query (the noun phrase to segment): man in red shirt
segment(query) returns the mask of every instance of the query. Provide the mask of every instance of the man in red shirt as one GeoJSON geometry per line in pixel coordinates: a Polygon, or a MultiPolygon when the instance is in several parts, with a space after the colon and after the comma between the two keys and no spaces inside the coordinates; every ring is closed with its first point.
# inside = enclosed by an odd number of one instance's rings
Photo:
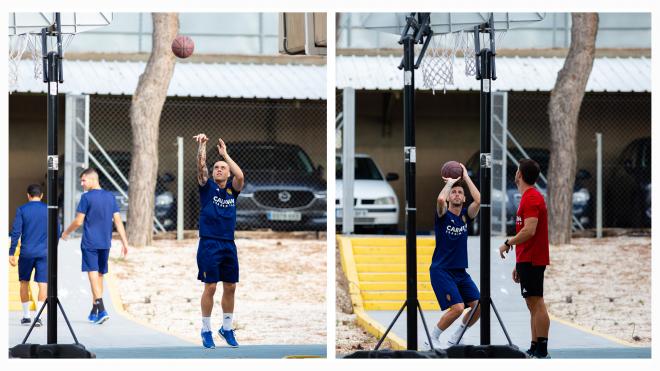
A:
{"type": "Polygon", "coordinates": [[[515,183],[522,196],[516,217],[516,235],[512,238],[508,239],[499,247],[500,256],[504,259],[506,254],[515,244],[516,260],[516,266],[512,273],[513,282],[520,283],[522,296],[525,300],[531,316],[531,345],[527,353],[531,356],[537,358],[548,358],[547,347],[550,321],[543,297],[543,289],[544,271],[549,262],[548,224],[546,203],[542,195],[534,185],[538,179],[540,172],[540,166],[532,159],[521,159],[515,177],[515,183]]]}

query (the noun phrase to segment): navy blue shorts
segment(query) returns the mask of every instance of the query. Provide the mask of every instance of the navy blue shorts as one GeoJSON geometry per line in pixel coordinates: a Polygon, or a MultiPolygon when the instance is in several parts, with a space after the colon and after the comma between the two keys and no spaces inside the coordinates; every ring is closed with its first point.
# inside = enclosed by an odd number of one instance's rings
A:
{"type": "Polygon", "coordinates": [[[467,304],[480,299],[480,293],[475,283],[465,269],[451,269],[435,268],[430,270],[431,283],[437,299],[442,310],[446,310],[454,304],[463,303],[467,306],[467,304]]]}
{"type": "Polygon", "coordinates": [[[106,274],[108,271],[108,261],[110,249],[99,249],[95,250],[89,249],[81,249],[82,253],[82,271],[85,272],[95,271],[101,274],[106,274]]]}
{"type": "Polygon", "coordinates": [[[239,281],[239,267],[236,247],[234,241],[230,240],[220,240],[205,238],[200,238],[197,254],[198,276],[198,280],[207,283],[215,283],[220,282],[235,283],[239,281]]]}
{"type": "Polygon", "coordinates": [[[33,269],[35,270],[34,281],[42,283],[47,283],[47,257],[25,257],[19,256],[18,263],[18,269],[19,281],[30,281],[33,269]]]}

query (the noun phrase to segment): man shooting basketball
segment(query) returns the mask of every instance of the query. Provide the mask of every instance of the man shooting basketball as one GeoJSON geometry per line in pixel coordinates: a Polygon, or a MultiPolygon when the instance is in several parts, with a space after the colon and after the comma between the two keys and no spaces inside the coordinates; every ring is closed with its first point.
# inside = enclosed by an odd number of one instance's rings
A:
{"type": "Polygon", "coordinates": [[[516,260],[516,266],[512,273],[513,282],[520,283],[521,294],[525,300],[531,316],[531,345],[527,353],[531,356],[537,358],[548,358],[547,347],[550,321],[543,297],[544,270],[549,263],[549,246],[548,237],[547,210],[544,198],[534,185],[538,179],[540,172],[540,166],[532,159],[521,159],[515,176],[515,183],[522,196],[516,217],[516,235],[512,238],[508,239],[499,247],[500,256],[504,259],[506,254],[515,244],[516,260]]]}
{"type": "Polygon", "coordinates": [[[468,266],[467,253],[467,218],[474,219],[479,211],[480,203],[480,193],[468,175],[465,166],[461,164],[463,171],[462,178],[449,178],[443,177],[446,183],[437,198],[435,221],[435,229],[436,247],[434,251],[430,268],[431,284],[442,311],[446,311],[432,331],[431,336],[434,348],[439,348],[441,344],[437,343],[441,334],[463,313],[466,305],[472,309],[464,315],[460,326],[447,342],[449,346],[455,345],[464,329],[472,325],[478,320],[480,312],[478,308],[469,324],[467,323],[479,300],[480,292],[466,270],[468,266]],[[464,208],[466,200],[464,188],[466,184],[474,201],[468,207],[464,208]]]}
{"type": "Polygon", "coordinates": [[[206,143],[209,139],[204,133],[192,137],[198,142],[198,153],[197,160],[200,201],[199,233],[200,237],[197,254],[198,279],[204,283],[204,289],[201,299],[202,323],[201,337],[203,346],[207,348],[215,348],[210,321],[217,283],[223,281],[223,291],[221,305],[223,312],[223,323],[217,333],[232,347],[238,347],[232,324],[236,284],[239,279],[239,267],[236,247],[234,241],[234,233],[236,222],[236,200],[244,185],[244,175],[240,168],[227,153],[226,145],[222,139],[218,139],[217,149],[223,159],[213,164],[212,181],[210,181],[206,161],[206,143]]]}

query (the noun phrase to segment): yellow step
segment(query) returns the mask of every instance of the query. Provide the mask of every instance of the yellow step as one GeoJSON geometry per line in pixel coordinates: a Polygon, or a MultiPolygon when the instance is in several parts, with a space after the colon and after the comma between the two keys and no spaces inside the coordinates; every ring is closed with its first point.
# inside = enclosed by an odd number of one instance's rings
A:
{"type": "MultiPolygon", "coordinates": [[[[351,239],[351,243],[353,247],[359,246],[370,247],[390,247],[405,246],[405,241],[406,241],[404,237],[397,237],[393,238],[355,238],[351,239]]],[[[418,237],[416,246],[435,246],[435,241],[434,237],[418,237]]]]}
{"type": "MultiPolygon", "coordinates": [[[[22,311],[22,306],[20,298],[20,286],[18,278],[18,265],[14,266],[9,265],[7,261],[8,267],[8,297],[9,311],[22,311]]],[[[33,298],[33,291],[36,295],[35,285],[32,275],[28,292],[31,304],[30,305],[30,310],[35,310],[36,306],[35,301],[33,298]]],[[[16,249],[15,256],[18,257],[20,253],[20,248],[21,242],[19,241],[16,249]]],[[[9,246],[11,240],[9,237],[7,244],[9,246]]]]}
{"type": "MultiPolygon", "coordinates": [[[[362,272],[357,274],[360,282],[380,282],[384,281],[389,282],[406,282],[406,272],[362,272]]],[[[428,271],[422,272],[418,271],[418,275],[417,276],[418,282],[430,282],[430,276],[428,271]]]]}
{"type": "MultiPolygon", "coordinates": [[[[406,291],[362,291],[362,297],[365,302],[372,301],[390,301],[405,300],[406,296],[406,291]]],[[[436,300],[435,294],[431,291],[423,290],[425,291],[418,291],[418,299],[421,301],[431,301],[436,300]]]]}
{"type": "MultiPolygon", "coordinates": [[[[389,291],[399,290],[406,291],[406,282],[360,282],[359,286],[360,290],[364,291],[391,290],[389,291]]],[[[418,282],[418,290],[432,290],[431,282],[418,282]]]]}
{"type": "MultiPolygon", "coordinates": [[[[400,255],[405,256],[406,250],[405,245],[395,246],[368,246],[352,245],[354,255],[400,255]]],[[[434,246],[421,246],[417,245],[417,255],[419,256],[432,255],[435,248],[434,246]]]]}
{"type": "MultiPolygon", "coordinates": [[[[355,255],[354,258],[357,264],[371,263],[390,264],[406,264],[406,257],[403,255],[355,255]]],[[[417,256],[417,263],[423,264],[430,265],[433,256],[429,255],[423,256],[417,256]]]]}
{"type": "MultiPolygon", "coordinates": [[[[356,266],[358,273],[369,272],[390,272],[395,273],[399,272],[406,273],[406,264],[356,264],[356,266]]],[[[418,273],[422,272],[426,272],[428,275],[429,268],[429,264],[424,264],[422,263],[417,265],[418,273]]]]}
{"type": "MultiPolygon", "coordinates": [[[[370,301],[364,303],[364,310],[390,310],[397,311],[401,308],[403,304],[402,299],[397,301],[370,301]]],[[[440,310],[438,303],[434,301],[420,301],[421,306],[423,310],[440,310]]],[[[426,319],[428,323],[433,323],[438,319],[429,319],[427,315],[426,319]]]]}

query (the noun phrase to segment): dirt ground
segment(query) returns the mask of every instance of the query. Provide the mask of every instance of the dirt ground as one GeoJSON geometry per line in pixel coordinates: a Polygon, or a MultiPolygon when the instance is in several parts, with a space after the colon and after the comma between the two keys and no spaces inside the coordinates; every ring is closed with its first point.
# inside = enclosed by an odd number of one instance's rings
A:
{"type": "MultiPolygon", "coordinates": [[[[326,269],[327,255],[325,234],[303,233],[265,233],[237,233],[236,242],[240,265],[240,281],[237,288],[234,321],[237,339],[242,344],[323,344],[327,343],[326,300],[326,269]]],[[[127,260],[114,259],[111,267],[125,308],[129,313],[171,333],[197,341],[201,326],[200,301],[203,285],[197,278],[196,254],[198,239],[192,238],[181,241],[156,239],[154,246],[130,249],[127,260]]],[[[221,290],[219,285],[212,317],[212,326],[217,329],[221,324],[221,290]]]]}
{"type": "Polygon", "coordinates": [[[590,329],[622,340],[640,345],[651,346],[651,279],[651,237],[626,237],[622,236],[604,238],[600,240],[588,238],[573,238],[571,245],[551,246],[550,254],[551,263],[546,272],[544,295],[549,311],[553,315],[590,329]]]}
{"type": "MultiPolygon", "coordinates": [[[[551,315],[601,333],[638,345],[651,346],[651,237],[639,237],[617,236],[597,240],[593,238],[573,238],[571,245],[551,246],[551,264],[546,271],[545,280],[545,300],[551,315]]],[[[339,356],[361,349],[372,349],[378,340],[356,325],[352,310],[346,279],[341,268],[339,254],[337,254],[336,280],[337,284],[336,351],[339,356]]]]}

